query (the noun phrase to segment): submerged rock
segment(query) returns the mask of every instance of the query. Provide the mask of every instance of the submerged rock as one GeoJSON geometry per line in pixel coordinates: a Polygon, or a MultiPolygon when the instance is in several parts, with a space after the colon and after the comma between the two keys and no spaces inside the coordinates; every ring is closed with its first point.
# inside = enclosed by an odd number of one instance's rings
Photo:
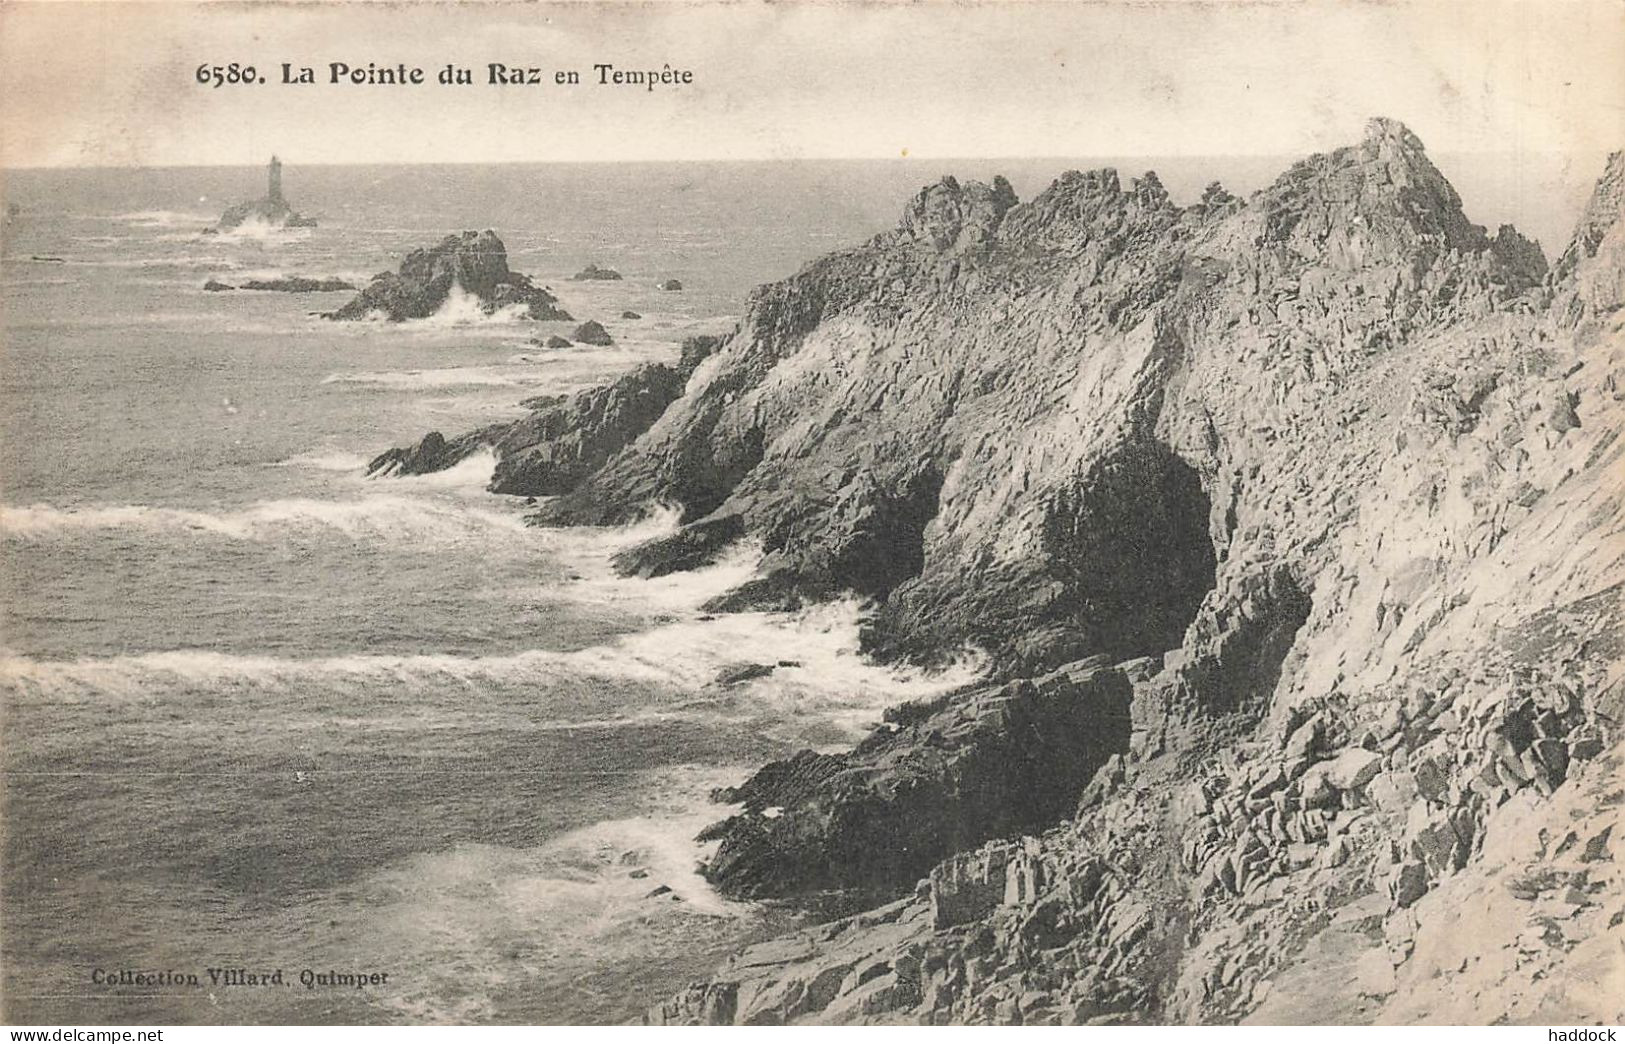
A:
{"type": "Polygon", "coordinates": [[[403,260],[397,272],[380,272],[354,300],[326,316],[337,320],[359,320],[378,314],[392,321],[427,318],[440,310],[455,292],[470,296],[486,315],[510,307],[519,309],[522,317],[538,320],[570,320],[570,315],[558,307],[556,298],[525,275],[509,270],[504,242],[491,230],[448,236],[434,247],[414,250],[403,260]]]}
{"type": "Polygon", "coordinates": [[[348,281],[333,277],[322,279],[295,276],[264,280],[248,280],[239,285],[239,289],[245,290],[299,293],[353,291],[357,288],[348,281]]]}
{"type": "Polygon", "coordinates": [[[683,283],[676,279],[667,279],[659,284],[659,289],[666,291],[680,291],[684,289],[683,283]]]}

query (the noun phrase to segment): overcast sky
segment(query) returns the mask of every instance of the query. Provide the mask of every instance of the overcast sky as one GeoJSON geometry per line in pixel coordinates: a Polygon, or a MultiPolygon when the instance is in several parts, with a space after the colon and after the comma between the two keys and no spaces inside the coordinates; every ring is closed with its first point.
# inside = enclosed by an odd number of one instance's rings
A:
{"type": "Polygon", "coordinates": [[[1022,3],[881,5],[635,4],[90,4],[5,2],[0,8],[0,166],[256,164],[271,150],[302,163],[887,157],[1299,154],[1352,141],[1368,115],[1387,114],[1407,122],[1435,153],[1522,151],[1593,153],[1625,142],[1625,4],[1614,0],[1435,3],[1022,3]],[[482,82],[487,61],[544,69],[544,87],[278,86],[280,62],[314,66],[323,81],[330,61],[422,66],[430,75],[449,62],[473,67],[482,82]],[[649,91],[593,85],[592,63],[693,70],[693,85],[649,91]],[[205,88],[193,80],[199,63],[251,62],[271,83],[205,88]],[[551,85],[558,69],[579,69],[586,82],[570,89],[551,85]]]}

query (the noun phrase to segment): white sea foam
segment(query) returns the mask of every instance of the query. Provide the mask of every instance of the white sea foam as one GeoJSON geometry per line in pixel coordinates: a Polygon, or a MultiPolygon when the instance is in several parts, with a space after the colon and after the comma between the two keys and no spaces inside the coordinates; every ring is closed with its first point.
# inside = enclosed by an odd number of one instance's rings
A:
{"type": "Polygon", "coordinates": [[[271,224],[257,217],[246,221],[230,229],[223,229],[208,236],[209,239],[233,243],[247,242],[280,244],[293,242],[309,238],[311,230],[305,227],[292,228],[271,224]]]}
{"type": "Polygon", "coordinates": [[[410,320],[402,325],[404,329],[434,329],[480,325],[501,325],[525,321],[526,305],[516,304],[487,313],[478,296],[465,290],[460,283],[454,281],[448,292],[446,299],[433,315],[420,319],[410,320]]]}
{"type": "Polygon", "coordinates": [[[297,498],[265,501],[240,510],[219,513],[142,505],[118,505],[63,509],[41,504],[26,507],[0,506],[0,533],[11,539],[35,541],[99,530],[194,533],[238,540],[259,540],[295,532],[334,532],[354,538],[445,543],[494,534],[520,534],[525,532],[522,520],[515,514],[400,495],[381,494],[344,502],[297,498]]]}
{"type": "Polygon", "coordinates": [[[489,656],[360,653],[311,658],[232,654],[193,649],[71,660],[40,660],[14,655],[0,657],[0,682],[18,693],[54,702],[94,702],[108,698],[151,698],[181,691],[206,692],[217,699],[276,694],[273,698],[340,699],[357,721],[400,712],[392,702],[404,697],[442,698],[447,688],[522,687],[535,706],[555,728],[614,727],[668,721],[745,722],[789,741],[832,747],[855,741],[874,723],[883,707],[903,700],[927,698],[975,681],[984,669],[980,658],[968,653],[946,671],[874,664],[859,654],[860,606],[849,600],[793,614],[734,614],[705,619],[692,614],[600,645],[574,650],[537,649],[489,656]],[[575,713],[574,683],[586,678],[650,686],[654,695],[637,705],[575,713]],[[770,675],[727,687],[717,685],[719,671],[744,661],[775,667],[770,675]]]}
{"type": "Polygon", "coordinates": [[[741,779],[745,769],[683,767],[641,772],[628,785],[637,806],[633,814],[572,830],[528,850],[473,843],[418,856],[366,880],[368,932],[396,960],[407,954],[409,992],[380,993],[380,1001],[420,1022],[469,1022],[493,1017],[496,997],[520,988],[562,998],[592,988],[581,980],[610,959],[667,964],[677,955],[734,938],[765,912],[755,905],[724,900],[696,870],[713,846],[696,843],[696,833],[730,809],[709,802],[709,790],[741,779]]]}
{"type": "Polygon", "coordinates": [[[168,228],[187,225],[205,226],[213,223],[218,215],[156,209],[131,212],[115,215],[111,219],[129,224],[136,227],[151,228],[168,228]]]}

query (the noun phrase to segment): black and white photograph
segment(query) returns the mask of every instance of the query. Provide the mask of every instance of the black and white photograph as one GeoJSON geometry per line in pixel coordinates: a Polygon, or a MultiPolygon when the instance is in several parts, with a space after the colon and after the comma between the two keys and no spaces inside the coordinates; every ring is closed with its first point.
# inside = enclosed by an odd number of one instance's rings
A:
{"type": "Polygon", "coordinates": [[[788,1026],[1524,1026],[1532,1043],[1625,1021],[1625,4],[1615,0],[1099,0],[1095,2],[2,2],[0,37],[0,1023],[17,1027],[788,1026]]]}

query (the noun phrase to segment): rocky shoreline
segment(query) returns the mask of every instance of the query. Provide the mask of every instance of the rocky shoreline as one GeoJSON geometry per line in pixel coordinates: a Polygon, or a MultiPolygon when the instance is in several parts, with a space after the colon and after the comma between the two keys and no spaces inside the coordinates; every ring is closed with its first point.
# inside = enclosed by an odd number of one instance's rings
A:
{"type": "Polygon", "coordinates": [[[764,548],[757,575],[707,609],[781,609],[852,591],[875,606],[863,638],[873,656],[930,663],[975,647],[989,660],[989,684],[903,709],[849,754],[796,754],[720,796],[744,809],[705,832],[719,846],[704,872],[723,893],[762,899],[849,889],[890,903],[746,950],[707,981],[649,1010],[657,1023],[1524,1022],[1618,1022],[1625,893],[1616,858],[1625,709],[1625,442],[1625,155],[1613,155],[1571,243],[1548,272],[1542,249],[1506,226],[1488,235],[1403,125],[1375,119],[1359,144],[1301,161],[1246,201],[1215,187],[1181,208],[1150,173],[1124,186],[1114,171],[1072,172],[1026,203],[1006,185],[941,181],[916,195],[896,228],[756,292],[737,331],[674,369],[649,367],[508,425],[383,455],[374,470],[434,468],[487,444],[498,448],[497,488],[541,497],[536,524],[625,524],[660,503],[679,507],[679,532],[616,559],[625,574],[651,576],[698,567],[747,536],[764,548]]]}

